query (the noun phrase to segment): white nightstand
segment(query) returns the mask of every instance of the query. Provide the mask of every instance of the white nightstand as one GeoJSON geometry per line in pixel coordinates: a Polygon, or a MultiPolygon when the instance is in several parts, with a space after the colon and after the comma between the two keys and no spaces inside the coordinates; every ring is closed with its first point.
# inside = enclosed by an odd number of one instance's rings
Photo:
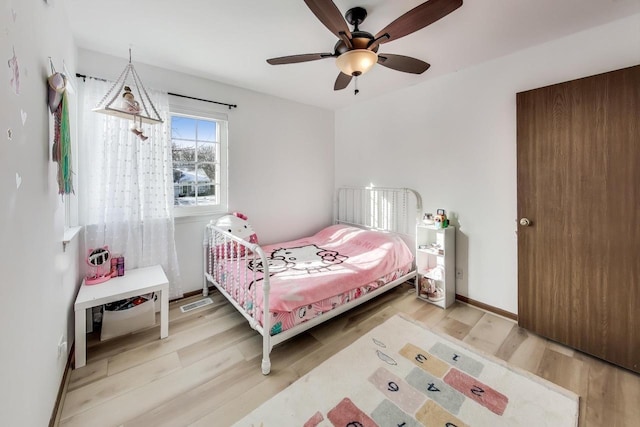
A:
{"type": "Polygon", "coordinates": [[[91,308],[115,301],[152,292],[159,292],[161,305],[160,338],[166,338],[168,334],[168,294],[169,282],[161,266],[158,265],[125,271],[125,276],[116,277],[100,284],[88,286],[83,281],[74,305],[75,317],[75,369],[86,365],[86,309],[91,308]]]}

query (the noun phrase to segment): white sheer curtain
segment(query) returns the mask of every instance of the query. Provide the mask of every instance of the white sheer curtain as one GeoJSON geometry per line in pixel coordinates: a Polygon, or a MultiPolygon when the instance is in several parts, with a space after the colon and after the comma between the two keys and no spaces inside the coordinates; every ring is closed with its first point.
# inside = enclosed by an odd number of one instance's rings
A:
{"type": "Polygon", "coordinates": [[[108,245],[111,253],[124,255],[126,269],[161,264],[170,282],[170,298],[182,297],[182,292],[174,238],[173,205],[173,177],[168,122],[168,94],[147,90],[164,123],[154,125],[143,124],[144,134],[149,138],[144,142],[131,131],[133,121],[91,112],[113,84],[88,78],[81,86],[82,91],[80,139],[79,144],[79,186],[80,219],[85,228],[85,240],[87,249],[108,245]]]}

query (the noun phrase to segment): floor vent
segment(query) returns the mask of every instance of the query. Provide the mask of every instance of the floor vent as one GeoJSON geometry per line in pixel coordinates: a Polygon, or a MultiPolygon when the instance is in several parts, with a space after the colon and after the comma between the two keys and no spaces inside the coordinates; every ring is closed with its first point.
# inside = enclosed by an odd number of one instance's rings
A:
{"type": "Polygon", "coordinates": [[[213,303],[212,299],[207,297],[197,301],[181,306],[180,309],[182,313],[185,313],[199,308],[213,303]]]}

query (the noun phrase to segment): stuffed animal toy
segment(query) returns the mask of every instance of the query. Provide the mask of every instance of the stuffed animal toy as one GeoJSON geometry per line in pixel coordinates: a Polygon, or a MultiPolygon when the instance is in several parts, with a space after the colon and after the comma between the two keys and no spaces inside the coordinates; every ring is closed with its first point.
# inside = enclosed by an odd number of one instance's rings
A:
{"type": "Polygon", "coordinates": [[[436,228],[447,228],[449,224],[449,221],[445,213],[445,209],[437,209],[437,214],[434,218],[434,223],[436,228]]]}
{"type": "Polygon", "coordinates": [[[221,217],[217,220],[215,225],[223,229],[233,235],[251,243],[258,243],[257,235],[256,234],[247,220],[247,216],[238,212],[233,212],[235,213],[221,217]]]}
{"type": "MultiPolygon", "coordinates": [[[[216,221],[215,225],[233,235],[251,243],[257,244],[258,240],[257,235],[247,220],[247,216],[238,212],[233,212],[235,213],[221,217],[216,221]]],[[[235,242],[229,242],[226,249],[227,256],[244,256],[245,254],[244,248],[235,242]],[[239,247],[241,251],[237,251],[239,247]]],[[[218,257],[225,257],[225,247],[222,245],[218,245],[216,251],[218,257]]]]}

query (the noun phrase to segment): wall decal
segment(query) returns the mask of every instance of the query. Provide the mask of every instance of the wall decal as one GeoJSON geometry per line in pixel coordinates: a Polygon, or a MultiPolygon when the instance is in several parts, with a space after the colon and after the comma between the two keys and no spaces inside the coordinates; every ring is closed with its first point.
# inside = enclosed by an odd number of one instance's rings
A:
{"type": "Polygon", "coordinates": [[[7,131],[7,136],[8,140],[12,140],[12,136],[13,132],[11,128],[8,128],[7,131]]]}
{"type": "Polygon", "coordinates": [[[19,189],[22,183],[22,177],[16,171],[16,188],[19,189]]]}
{"type": "Polygon", "coordinates": [[[13,57],[8,60],[8,65],[10,69],[10,84],[17,96],[19,94],[20,86],[20,75],[19,68],[18,59],[15,52],[15,47],[13,47],[13,57]]]}
{"type": "Polygon", "coordinates": [[[27,113],[23,110],[21,110],[21,117],[23,126],[25,125],[27,118],[27,113]]]}

